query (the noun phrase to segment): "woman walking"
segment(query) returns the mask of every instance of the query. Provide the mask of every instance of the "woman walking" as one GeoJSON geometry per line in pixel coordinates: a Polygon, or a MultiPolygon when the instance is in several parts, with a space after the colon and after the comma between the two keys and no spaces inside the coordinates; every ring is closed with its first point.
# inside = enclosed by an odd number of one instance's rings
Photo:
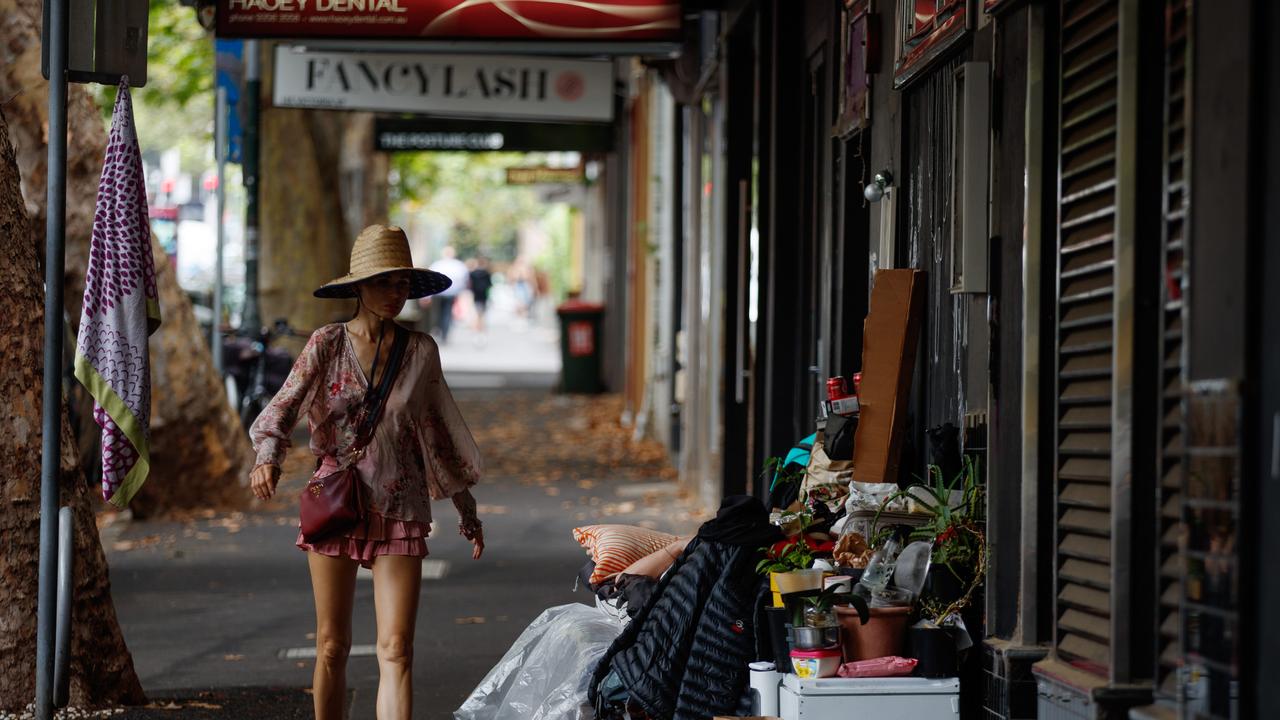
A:
{"type": "Polygon", "coordinates": [[[393,321],[408,300],[445,291],[451,281],[439,273],[413,267],[406,236],[400,228],[374,225],[363,230],[353,246],[349,273],[314,291],[319,298],[356,298],[358,308],[352,320],[316,329],[297,360],[287,381],[249,431],[258,457],[250,479],[254,495],[265,500],[274,494],[291,433],[300,416],[306,415],[311,433],[310,448],[320,461],[309,490],[320,494],[323,482],[343,468],[352,467],[363,500],[355,526],[319,537],[299,534],[297,546],[307,552],[317,619],[313,696],[316,720],[342,720],[345,692],[345,668],[351,641],[353,599],[357,567],[372,568],[380,677],[376,703],[378,720],[407,720],[411,715],[413,641],[421,581],[421,564],[432,519],[431,500],[451,499],[460,516],[459,533],[474,544],[473,558],[479,559],[484,549],[483,531],[470,490],[482,474],[478,449],[444,381],[437,344],[430,336],[404,329],[393,321]]]}

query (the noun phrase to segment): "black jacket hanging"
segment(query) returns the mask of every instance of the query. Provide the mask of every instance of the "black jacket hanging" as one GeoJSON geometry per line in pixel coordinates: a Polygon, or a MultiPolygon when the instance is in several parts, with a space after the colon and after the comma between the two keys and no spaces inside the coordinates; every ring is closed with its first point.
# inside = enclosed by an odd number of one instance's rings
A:
{"type": "Polygon", "coordinates": [[[756,632],[755,606],[760,593],[768,588],[755,570],[762,549],[781,537],[777,528],[768,523],[767,511],[758,500],[744,496],[726,498],[716,518],[705,523],[657,587],[652,598],[606,652],[594,672],[589,692],[593,705],[600,682],[613,672],[633,701],[656,719],[698,720],[738,710],[748,682],[747,663],[760,656],[756,632]]]}

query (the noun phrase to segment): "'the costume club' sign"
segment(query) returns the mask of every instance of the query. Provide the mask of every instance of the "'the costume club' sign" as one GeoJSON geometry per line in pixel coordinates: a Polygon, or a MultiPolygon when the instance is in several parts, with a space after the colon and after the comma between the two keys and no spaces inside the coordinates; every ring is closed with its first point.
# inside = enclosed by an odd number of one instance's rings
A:
{"type": "Polygon", "coordinates": [[[613,114],[613,71],[611,62],[555,58],[391,53],[352,53],[305,51],[286,46],[275,47],[274,102],[275,106],[394,112],[428,113],[437,116],[609,121],[613,114]]]}
{"type": "Polygon", "coordinates": [[[235,0],[216,0],[217,35],[228,38],[270,37],[285,38],[408,38],[589,40],[594,41],[678,41],[680,37],[680,0],[235,0]]]}

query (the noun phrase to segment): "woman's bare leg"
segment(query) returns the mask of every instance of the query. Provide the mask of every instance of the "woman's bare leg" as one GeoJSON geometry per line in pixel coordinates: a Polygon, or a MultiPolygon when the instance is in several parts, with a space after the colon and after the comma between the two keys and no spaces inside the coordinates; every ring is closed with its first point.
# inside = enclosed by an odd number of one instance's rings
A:
{"type": "Polygon", "coordinates": [[[348,558],[331,557],[309,552],[308,557],[313,589],[317,622],[316,637],[317,658],[313,678],[313,701],[316,720],[343,720],[346,689],[346,665],[352,637],[352,614],[357,562],[348,558]]]}
{"type": "Polygon", "coordinates": [[[376,648],[380,674],[377,698],[377,720],[410,720],[412,713],[412,672],[413,644],[421,581],[421,558],[404,556],[384,555],[377,558],[373,565],[375,607],[377,624],[377,643],[376,648]]]}

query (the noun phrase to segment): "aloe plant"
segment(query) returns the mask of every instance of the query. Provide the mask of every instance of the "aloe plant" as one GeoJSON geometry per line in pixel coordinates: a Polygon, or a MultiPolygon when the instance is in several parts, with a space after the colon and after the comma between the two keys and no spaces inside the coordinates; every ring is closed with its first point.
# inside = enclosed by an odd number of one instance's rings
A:
{"type": "Polygon", "coordinates": [[[923,540],[933,543],[931,558],[933,564],[942,566],[959,578],[967,580],[962,596],[946,606],[929,607],[927,601],[925,610],[939,621],[969,605],[974,593],[984,580],[987,560],[984,526],[985,520],[985,493],[979,478],[979,463],[977,457],[966,455],[961,473],[947,483],[939,466],[929,465],[927,472],[927,480],[897,491],[883,501],[873,520],[874,536],[879,538],[878,526],[881,514],[890,503],[904,499],[913,500],[928,517],[925,523],[913,529],[909,535],[909,540],[923,540]],[[959,504],[951,504],[954,491],[961,492],[959,504]]]}

